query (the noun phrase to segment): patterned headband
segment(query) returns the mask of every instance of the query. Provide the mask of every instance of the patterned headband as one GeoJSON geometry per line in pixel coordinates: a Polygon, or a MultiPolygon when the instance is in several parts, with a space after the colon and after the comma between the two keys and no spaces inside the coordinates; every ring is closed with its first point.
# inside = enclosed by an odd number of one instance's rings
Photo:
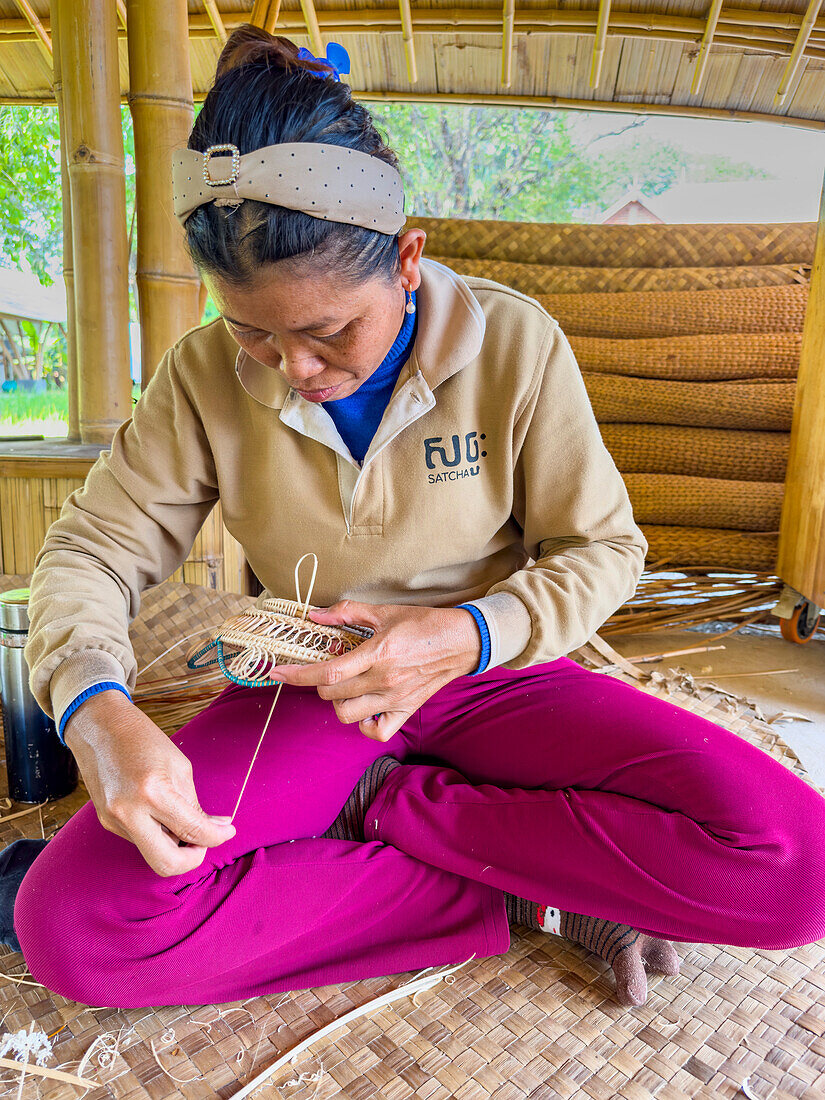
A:
{"type": "Polygon", "coordinates": [[[245,199],[255,199],[309,214],[315,218],[373,229],[380,233],[396,234],[404,223],[404,188],[399,174],[390,164],[369,154],[342,146],[303,141],[269,145],[242,156],[236,145],[211,145],[203,154],[194,149],[179,149],[173,156],[172,176],[175,215],[183,226],[194,209],[214,200],[216,206],[238,206],[245,199]]]}

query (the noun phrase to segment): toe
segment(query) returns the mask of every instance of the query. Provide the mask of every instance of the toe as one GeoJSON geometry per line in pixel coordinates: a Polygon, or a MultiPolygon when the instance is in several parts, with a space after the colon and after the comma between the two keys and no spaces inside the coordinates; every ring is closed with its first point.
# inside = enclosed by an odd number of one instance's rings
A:
{"type": "Polygon", "coordinates": [[[613,963],[613,969],[616,980],[616,989],[619,1002],[624,1005],[631,1006],[638,1006],[644,1004],[647,996],[647,979],[640,954],[636,951],[630,950],[619,953],[613,963]]]}
{"type": "Polygon", "coordinates": [[[642,955],[648,966],[666,975],[674,977],[679,975],[680,967],[680,959],[672,943],[664,939],[649,938],[647,943],[642,947],[642,955]]]}

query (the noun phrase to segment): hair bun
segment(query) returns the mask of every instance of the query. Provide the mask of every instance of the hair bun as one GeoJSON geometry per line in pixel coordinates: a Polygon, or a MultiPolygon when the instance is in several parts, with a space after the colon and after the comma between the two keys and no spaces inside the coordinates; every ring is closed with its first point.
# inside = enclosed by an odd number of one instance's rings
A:
{"type": "Polygon", "coordinates": [[[329,72],[329,66],[300,58],[298,54],[298,47],[289,39],[283,36],[270,34],[265,30],[252,24],[244,24],[230,34],[218,60],[216,71],[216,81],[231,70],[250,65],[263,63],[272,68],[280,69],[286,72],[305,69],[324,75],[329,72]]]}

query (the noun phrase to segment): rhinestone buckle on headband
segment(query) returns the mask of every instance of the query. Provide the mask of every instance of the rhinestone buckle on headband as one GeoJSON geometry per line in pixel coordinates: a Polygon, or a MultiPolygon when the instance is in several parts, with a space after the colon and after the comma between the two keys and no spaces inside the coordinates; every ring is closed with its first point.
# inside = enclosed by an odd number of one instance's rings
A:
{"type": "Polygon", "coordinates": [[[211,145],[203,154],[203,178],[206,184],[213,187],[229,185],[235,183],[239,176],[240,162],[240,153],[238,147],[230,143],[211,145]],[[220,152],[231,152],[232,159],[231,168],[231,177],[224,179],[215,179],[210,176],[208,167],[212,156],[220,152]]]}

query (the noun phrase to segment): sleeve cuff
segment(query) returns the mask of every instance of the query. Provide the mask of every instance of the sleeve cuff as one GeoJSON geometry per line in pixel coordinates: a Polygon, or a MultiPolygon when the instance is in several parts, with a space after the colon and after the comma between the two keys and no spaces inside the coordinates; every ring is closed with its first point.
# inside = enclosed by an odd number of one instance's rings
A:
{"type": "Polygon", "coordinates": [[[483,615],[473,604],[466,604],[457,605],[457,609],[465,609],[472,615],[475,620],[478,627],[481,639],[481,654],[477,668],[470,675],[476,676],[485,671],[488,666],[490,655],[490,636],[488,627],[485,619],[483,615]]]}
{"type": "Polygon", "coordinates": [[[490,642],[490,654],[486,669],[499,666],[513,660],[527,647],[532,635],[532,622],[530,613],[524,603],[518,596],[506,591],[499,592],[470,601],[465,605],[469,611],[474,607],[480,611],[488,627],[490,642]]]}
{"type": "Polygon", "coordinates": [[[62,714],[57,730],[59,739],[65,746],[64,732],[65,726],[69,719],[80,706],[84,702],[92,696],[104,691],[114,689],[121,691],[131,700],[131,696],[124,684],[114,681],[104,681],[89,687],[82,692],[72,701],[62,714]]]}
{"type": "Polygon", "coordinates": [[[54,671],[49,682],[49,690],[55,723],[60,732],[64,724],[64,714],[68,707],[85,690],[103,682],[114,683],[126,689],[126,677],[123,667],[116,657],[105,650],[93,649],[85,649],[73,653],[60,663],[54,671]]]}

